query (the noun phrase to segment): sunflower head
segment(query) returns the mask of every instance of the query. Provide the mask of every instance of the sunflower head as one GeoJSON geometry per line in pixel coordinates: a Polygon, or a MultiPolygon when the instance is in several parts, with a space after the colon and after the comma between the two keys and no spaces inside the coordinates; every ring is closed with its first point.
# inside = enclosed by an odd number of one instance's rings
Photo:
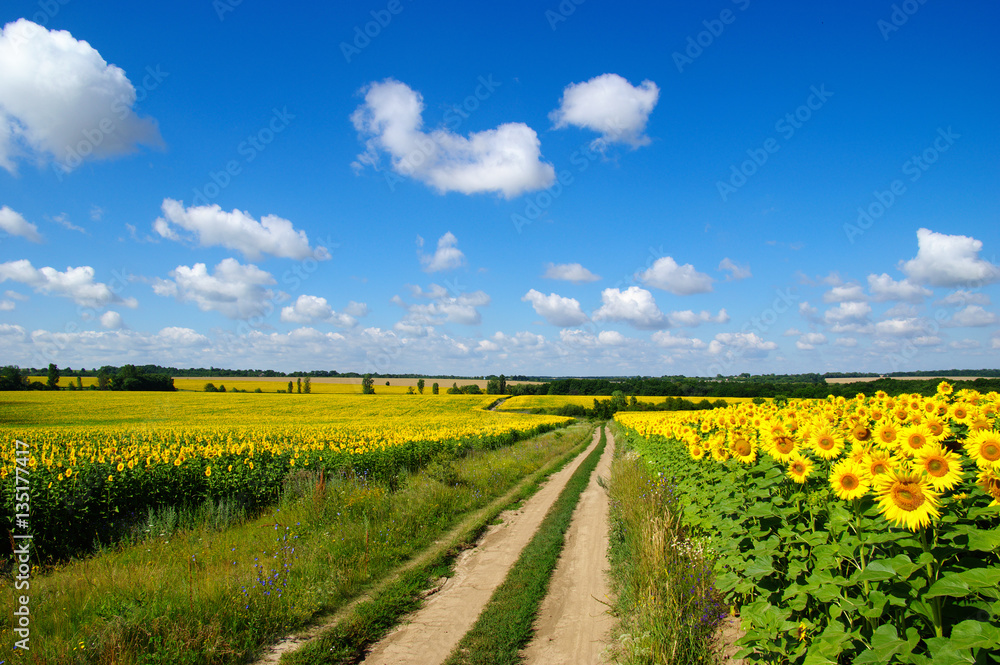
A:
{"type": "Polygon", "coordinates": [[[916,455],[937,442],[937,440],[925,424],[908,426],[900,432],[900,448],[903,453],[909,456],[916,455]]]}
{"type": "Polygon", "coordinates": [[[947,491],[962,481],[962,469],[960,457],[955,453],[934,445],[921,452],[913,462],[913,468],[923,473],[936,491],[947,491]]]}
{"type": "Polygon", "coordinates": [[[939,518],[938,503],[939,493],[934,490],[927,479],[922,474],[894,471],[876,479],[877,490],[880,512],[894,525],[904,527],[914,532],[929,525],[933,520],[939,518]]]}
{"type": "Polygon", "coordinates": [[[977,477],[977,483],[986,493],[992,497],[993,501],[989,504],[991,507],[1000,506],[1000,475],[990,469],[986,469],[979,473],[977,477]]]}
{"type": "Polygon", "coordinates": [[[965,442],[965,447],[969,455],[980,469],[991,469],[995,471],[1000,471],[1000,432],[985,430],[971,432],[965,442]]]}
{"type": "Polygon", "coordinates": [[[800,455],[797,455],[790,460],[787,474],[791,479],[800,484],[804,483],[812,471],[813,467],[813,463],[811,459],[800,455]]]}
{"type": "Polygon", "coordinates": [[[810,441],[813,449],[820,458],[829,460],[837,458],[842,452],[846,444],[842,436],[830,427],[818,429],[814,432],[810,441]]]}
{"type": "Polygon", "coordinates": [[[831,485],[836,495],[843,500],[852,500],[864,496],[870,488],[870,478],[864,467],[848,459],[837,464],[831,469],[830,478],[831,485]]]}

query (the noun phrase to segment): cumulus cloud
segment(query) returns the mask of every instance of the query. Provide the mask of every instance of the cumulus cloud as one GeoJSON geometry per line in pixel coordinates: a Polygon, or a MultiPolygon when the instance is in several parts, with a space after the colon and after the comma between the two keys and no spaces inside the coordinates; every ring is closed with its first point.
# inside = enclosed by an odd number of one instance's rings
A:
{"type": "Polygon", "coordinates": [[[306,233],[301,230],[296,231],[291,221],[274,215],[266,215],[258,221],[252,218],[249,213],[236,210],[225,212],[218,204],[185,208],[182,202],[167,198],[162,203],[163,215],[153,222],[153,228],[162,237],[175,241],[196,239],[202,247],[219,246],[238,251],[251,260],[255,260],[265,253],[281,258],[325,260],[331,258],[328,249],[324,247],[311,248],[306,233]],[[180,229],[192,233],[194,238],[183,236],[176,229],[180,229]]]}
{"type": "Polygon", "coordinates": [[[698,272],[691,264],[680,265],[670,256],[658,258],[649,269],[636,274],[636,278],[645,285],[661,289],[679,295],[689,295],[712,291],[712,278],[706,274],[698,272]]]}
{"type": "Polygon", "coordinates": [[[76,304],[86,307],[100,308],[112,303],[118,303],[131,308],[137,307],[137,301],[133,298],[121,299],[108,284],[94,281],[95,270],[91,266],[69,267],[63,272],[58,271],[51,267],[34,268],[29,260],[19,260],[0,264],[0,283],[9,280],[21,283],[30,287],[37,293],[71,298],[76,304]]]}
{"type": "Polygon", "coordinates": [[[860,302],[866,301],[867,297],[859,284],[855,283],[847,283],[849,284],[838,285],[833,287],[823,295],[824,302],[829,303],[860,302]]]}
{"type": "Polygon", "coordinates": [[[991,305],[991,299],[986,293],[975,293],[965,290],[957,290],[938,301],[936,304],[955,307],[964,307],[970,305],[974,305],[987,306],[991,305]]]}
{"type": "MultiPolygon", "coordinates": [[[[309,324],[320,321],[346,328],[354,327],[357,323],[355,317],[345,312],[335,312],[325,298],[311,295],[300,295],[292,305],[282,308],[280,317],[281,321],[303,324],[309,324]]],[[[360,308],[355,307],[355,312],[360,308]]]]}
{"type": "Polygon", "coordinates": [[[912,283],[907,279],[897,281],[885,273],[879,275],[872,274],[867,277],[869,290],[875,302],[898,301],[919,304],[926,298],[932,295],[932,291],[917,284],[912,283]]]}
{"type": "Polygon", "coordinates": [[[607,73],[593,78],[588,81],[569,85],[564,89],[559,108],[550,113],[549,117],[557,130],[571,125],[599,132],[602,137],[594,143],[599,146],[603,143],[625,143],[634,149],[651,143],[649,137],[644,134],[649,116],[658,101],[659,89],[652,81],[645,80],[638,86],[633,86],[624,78],[616,74],[607,73]]]}
{"type": "Polygon", "coordinates": [[[869,304],[862,302],[843,302],[836,307],[827,310],[824,314],[824,320],[828,323],[863,323],[867,321],[872,309],[869,304]]]}
{"type": "Polygon", "coordinates": [[[901,263],[900,268],[914,283],[937,287],[953,287],[989,284],[1000,280],[1000,267],[978,257],[983,245],[982,242],[971,237],[959,235],[946,235],[922,228],[917,231],[918,251],[916,258],[901,263]]]}
{"type": "Polygon", "coordinates": [[[12,311],[16,308],[16,303],[11,300],[0,300],[0,311],[12,311]]]}
{"type": "MultiPolygon", "coordinates": [[[[134,111],[136,90],[122,69],[105,61],[88,42],[76,39],[67,31],[48,30],[26,19],[6,24],[0,34],[0,166],[14,173],[16,159],[23,158],[39,163],[52,157],[66,172],[75,168],[86,158],[101,159],[132,153],[141,145],[157,147],[163,144],[156,122],[149,118],[140,118],[134,111]]],[[[168,75],[157,70],[151,80],[157,82],[168,75]]]]}
{"type": "Polygon", "coordinates": [[[851,337],[840,337],[835,339],[833,343],[836,346],[847,348],[853,348],[858,346],[858,339],[851,337]]]}
{"type": "Polygon", "coordinates": [[[949,347],[955,350],[971,350],[981,348],[981,343],[976,340],[970,339],[965,339],[963,340],[959,340],[953,341],[948,344],[949,347]]]}
{"type": "Polygon", "coordinates": [[[668,331],[656,331],[651,336],[651,340],[660,347],[671,349],[693,349],[691,350],[703,349],[707,346],[702,340],[695,338],[691,338],[680,336],[676,336],[668,331]]]}
{"type": "Polygon", "coordinates": [[[547,296],[533,289],[532,289],[522,297],[522,301],[531,303],[536,313],[543,317],[548,323],[561,327],[577,326],[585,322],[589,319],[581,308],[579,301],[552,293],[547,296]]]}
{"type": "Polygon", "coordinates": [[[560,264],[548,263],[543,278],[569,281],[577,284],[597,281],[601,279],[600,277],[578,263],[564,264],[560,264]]]}
{"type": "Polygon", "coordinates": [[[468,325],[476,325],[481,323],[481,314],[478,308],[489,305],[491,301],[491,296],[480,290],[473,292],[462,292],[454,295],[439,285],[433,283],[428,291],[423,291],[418,287],[413,289],[413,296],[431,301],[426,303],[406,303],[399,295],[392,297],[392,302],[407,311],[403,318],[395,327],[397,331],[423,335],[427,333],[431,327],[449,323],[456,323],[468,325]]]}
{"type": "Polygon", "coordinates": [[[617,331],[606,330],[594,335],[583,330],[577,329],[564,329],[560,331],[560,342],[568,346],[595,349],[602,347],[619,347],[624,345],[630,340],[626,336],[617,331]]]}
{"type": "Polygon", "coordinates": [[[949,325],[960,327],[981,327],[997,324],[999,319],[996,314],[992,313],[977,305],[969,305],[955,314],[949,323],[949,325]]]}
{"type": "Polygon", "coordinates": [[[925,330],[926,326],[924,322],[918,318],[896,318],[878,322],[874,325],[876,333],[883,335],[905,337],[911,337],[917,335],[925,330]]]}
{"type": "Polygon", "coordinates": [[[723,271],[727,271],[730,273],[726,278],[727,281],[737,281],[753,277],[749,266],[743,266],[738,264],[727,257],[719,263],[718,270],[723,271]]]}
{"type": "Polygon", "coordinates": [[[602,306],[594,312],[593,319],[599,321],[603,320],[627,323],[639,329],[659,329],[667,327],[669,323],[666,316],[659,310],[651,293],[646,290],[633,285],[624,291],[616,288],[610,288],[602,290],[602,306]]]}
{"type": "Polygon", "coordinates": [[[353,165],[357,171],[367,166],[378,168],[381,153],[387,154],[396,173],[421,181],[442,193],[454,191],[466,194],[497,192],[508,198],[550,186],[556,180],[552,164],[541,161],[540,142],[534,130],[522,123],[505,123],[495,129],[472,133],[467,138],[442,128],[429,132],[422,131],[424,106],[422,96],[403,83],[390,79],[364,87],[364,103],[350,116],[354,127],[365,140],[366,149],[353,165]]]}
{"type": "Polygon", "coordinates": [[[180,302],[194,302],[201,311],[216,311],[231,319],[245,319],[269,314],[275,303],[284,299],[284,295],[266,287],[277,283],[272,275],[252,264],[242,265],[234,258],[226,258],[214,267],[210,274],[205,263],[197,263],[191,267],[182,265],[170,272],[171,280],[156,278],[152,284],[154,292],[160,296],[177,298],[180,302]]]}
{"type": "Polygon", "coordinates": [[[801,350],[813,350],[818,345],[823,345],[827,343],[827,337],[821,333],[804,333],[796,342],[796,347],[801,350]]]}
{"type": "Polygon", "coordinates": [[[99,319],[100,323],[105,329],[116,330],[123,327],[123,323],[121,315],[115,311],[109,310],[101,315],[99,319]]]}
{"type": "Polygon", "coordinates": [[[726,354],[737,355],[748,358],[762,357],[766,356],[767,352],[777,348],[777,344],[771,341],[766,341],[754,333],[741,333],[720,333],[709,343],[707,352],[713,355],[726,354]]]}
{"type": "Polygon", "coordinates": [[[457,248],[457,238],[449,231],[439,238],[436,251],[431,255],[420,253],[420,260],[424,271],[430,273],[454,269],[465,264],[465,257],[462,251],[457,248]]]}
{"type": "Polygon", "coordinates": [[[669,323],[674,326],[695,327],[703,323],[726,323],[731,319],[725,309],[720,309],[717,315],[712,315],[711,312],[704,310],[698,313],[693,312],[692,310],[678,311],[671,312],[668,316],[669,323]]]}
{"type": "Polygon", "coordinates": [[[38,243],[42,242],[42,237],[38,232],[37,227],[33,224],[27,222],[23,216],[7,206],[3,206],[0,210],[0,230],[14,236],[22,237],[32,242],[38,243]]]}

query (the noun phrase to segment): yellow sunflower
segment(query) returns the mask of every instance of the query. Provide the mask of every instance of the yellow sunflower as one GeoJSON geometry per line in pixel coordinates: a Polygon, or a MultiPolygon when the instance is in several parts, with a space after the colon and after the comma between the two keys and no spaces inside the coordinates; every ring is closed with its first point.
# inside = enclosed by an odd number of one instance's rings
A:
{"type": "Polygon", "coordinates": [[[875,440],[877,445],[883,448],[890,449],[897,447],[898,441],[899,430],[895,423],[887,420],[876,429],[875,440]]]}
{"type": "Polygon", "coordinates": [[[813,464],[812,460],[806,457],[800,455],[790,459],[787,475],[796,482],[802,485],[811,473],[813,468],[813,464]]]}
{"type": "Polygon", "coordinates": [[[831,470],[829,479],[835,493],[840,498],[844,500],[852,500],[864,496],[870,489],[870,478],[864,468],[851,460],[847,459],[835,464],[831,470]]]}
{"type": "Polygon", "coordinates": [[[772,436],[769,441],[768,453],[777,461],[782,462],[787,462],[798,450],[798,444],[796,440],[787,434],[783,433],[772,436]]]}
{"type": "Polygon", "coordinates": [[[913,468],[924,473],[934,490],[941,492],[948,490],[962,481],[962,469],[960,456],[937,445],[928,447],[917,456],[913,464],[913,468]]]}
{"type": "Polygon", "coordinates": [[[899,437],[900,441],[900,449],[906,456],[913,456],[919,453],[926,448],[937,443],[937,439],[933,435],[928,427],[923,424],[907,426],[901,430],[899,437]]]}
{"type": "Polygon", "coordinates": [[[729,444],[729,451],[732,456],[745,464],[753,463],[756,459],[757,452],[756,447],[752,442],[749,437],[741,433],[736,433],[729,444]]]}
{"type": "Polygon", "coordinates": [[[990,469],[985,469],[978,474],[977,479],[977,484],[989,495],[994,499],[989,505],[992,507],[1000,505],[1000,476],[994,471],[990,469]]]}
{"type": "Polygon", "coordinates": [[[812,431],[809,443],[818,456],[824,459],[831,460],[836,458],[843,452],[845,445],[845,440],[837,431],[829,427],[822,427],[812,431]]]}
{"type": "Polygon", "coordinates": [[[939,417],[930,417],[924,421],[924,423],[935,437],[940,440],[946,438],[952,434],[952,431],[946,422],[939,417]]]}
{"type": "Polygon", "coordinates": [[[966,451],[980,469],[1000,470],[1000,432],[985,430],[979,430],[969,434],[965,442],[966,451]]]}
{"type": "Polygon", "coordinates": [[[895,525],[904,527],[914,532],[926,526],[939,517],[938,504],[939,493],[932,488],[929,482],[922,474],[894,472],[875,478],[875,488],[878,496],[879,508],[884,517],[895,525]]]}
{"type": "Polygon", "coordinates": [[[689,448],[689,452],[692,458],[696,460],[700,460],[704,458],[706,450],[701,446],[696,444],[697,445],[693,445],[689,448]]]}
{"type": "Polygon", "coordinates": [[[873,451],[868,457],[866,461],[868,470],[870,476],[875,477],[881,475],[887,474],[894,469],[896,464],[890,453],[883,451],[873,451]]]}
{"type": "Polygon", "coordinates": [[[936,394],[939,399],[947,397],[953,393],[953,387],[949,382],[943,381],[938,384],[936,394]]]}
{"type": "Polygon", "coordinates": [[[865,443],[872,439],[872,432],[864,423],[857,423],[851,430],[851,436],[854,441],[860,443],[865,443]]]}

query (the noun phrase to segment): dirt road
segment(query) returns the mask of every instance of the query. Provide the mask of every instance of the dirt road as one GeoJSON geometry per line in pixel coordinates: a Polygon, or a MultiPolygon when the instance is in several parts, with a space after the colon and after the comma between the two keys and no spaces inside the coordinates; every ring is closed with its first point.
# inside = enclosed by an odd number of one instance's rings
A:
{"type": "MultiPolygon", "coordinates": [[[[465,552],[456,563],[454,576],[415,613],[405,619],[403,624],[373,647],[364,663],[368,665],[436,665],[443,662],[474,623],[496,588],[504,579],[523,548],[531,539],[544,517],[574,471],[597,445],[600,433],[598,429],[590,446],[559,472],[553,475],[538,492],[525,502],[521,509],[502,514],[502,524],[491,527],[477,546],[465,552]]],[[[584,665],[585,661],[573,661],[584,665]]]]}
{"type": "Polygon", "coordinates": [[[608,480],[615,442],[609,433],[606,448],[574,513],[559,562],[550,583],[549,591],[540,608],[534,639],[522,653],[528,665],[600,665],[611,661],[604,658],[608,635],[615,622],[608,611],[611,600],[607,577],[608,524],[609,504],[607,492],[598,482],[598,476],[608,480]]]}

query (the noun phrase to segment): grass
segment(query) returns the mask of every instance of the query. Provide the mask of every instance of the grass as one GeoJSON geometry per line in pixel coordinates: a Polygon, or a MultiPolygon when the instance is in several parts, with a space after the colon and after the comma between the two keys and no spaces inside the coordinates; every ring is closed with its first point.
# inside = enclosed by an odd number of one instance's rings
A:
{"type": "Polygon", "coordinates": [[[681,524],[681,507],[673,488],[658,474],[653,474],[644,460],[631,450],[626,436],[616,434],[616,456],[610,473],[610,553],[612,587],[616,595],[614,613],[620,620],[615,630],[617,662],[623,665],[717,663],[714,635],[725,611],[720,594],[713,585],[712,554],[704,541],[687,532],[681,524]]]}
{"type": "Polygon", "coordinates": [[[503,582],[496,590],[472,629],[465,635],[447,661],[446,665],[485,665],[514,664],[520,662],[519,652],[529,641],[533,632],[533,624],[540,604],[546,595],[551,576],[556,566],[574,510],[606,446],[606,434],[603,427],[598,445],[578,467],[543,520],[537,532],[526,546],[503,582]]]}
{"type": "MultiPolygon", "coordinates": [[[[206,521],[196,528],[178,528],[193,518],[155,514],[142,541],[111,549],[87,559],[68,563],[31,579],[32,634],[45,637],[31,643],[30,660],[12,659],[11,615],[0,617],[0,661],[71,665],[88,663],[243,663],[279,638],[339,610],[428,547],[470,513],[491,503],[524,478],[575,448],[590,430],[581,424],[495,450],[474,453],[453,463],[454,484],[446,484],[426,473],[409,474],[398,481],[399,489],[391,493],[386,485],[355,479],[329,479],[302,471],[288,480],[281,504],[258,519],[222,529],[211,526],[225,524],[225,511],[203,509],[206,521]]],[[[5,579],[3,593],[13,593],[11,580],[5,579]]],[[[399,583],[417,583],[403,575],[399,583]]]]}

